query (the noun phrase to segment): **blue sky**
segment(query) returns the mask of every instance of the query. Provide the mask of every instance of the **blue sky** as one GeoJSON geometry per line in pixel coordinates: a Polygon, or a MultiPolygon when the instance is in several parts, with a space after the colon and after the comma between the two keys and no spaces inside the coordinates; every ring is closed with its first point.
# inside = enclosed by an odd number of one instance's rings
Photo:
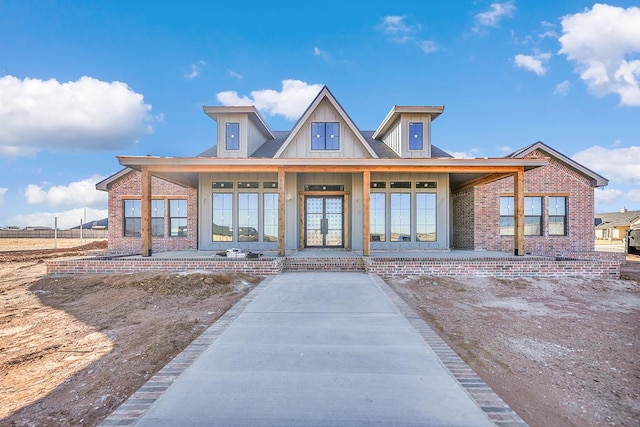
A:
{"type": "Polygon", "coordinates": [[[106,217],[106,193],[95,191],[95,183],[121,169],[115,155],[193,156],[215,144],[215,123],[202,112],[202,106],[252,102],[261,110],[272,130],[289,130],[322,85],[327,85],[357,125],[364,130],[375,130],[393,105],[445,105],[445,113],[433,123],[432,143],[456,156],[499,157],[540,140],[611,180],[609,186],[596,191],[597,212],[640,209],[640,9],[629,1],[600,4],[584,1],[414,1],[322,2],[190,2],[0,0],[0,226],[52,225],[55,216],[62,228],[78,225],[86,209],[88,221],[106,217]]]}

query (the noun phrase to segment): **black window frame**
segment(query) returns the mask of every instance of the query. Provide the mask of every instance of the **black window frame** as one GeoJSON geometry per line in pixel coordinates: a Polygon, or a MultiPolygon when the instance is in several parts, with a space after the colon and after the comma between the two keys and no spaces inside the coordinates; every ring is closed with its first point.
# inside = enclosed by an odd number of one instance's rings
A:
{"type": "Polygon", "coordinates": [[[240,150],[240,140],[239,136],[240,130],[240,122],[225,122],[225,149],[229,151],[236,151],[240,150]],[[230,133],[230,127],[234,127],[230,133]]]}
{"type": "Polygon", "coordinates": [[[188,233],[188,199],[169,199],[169,237],[187,237],[188,233]],[[173,209],[174,203],[180,204],[184,203],[184,213],[180,211],[180,206],[177,207],[178,214],[175,216],[176,210],[173,209]],[[174,229],[178,230],[177,233],[174,233],[174,229]],[[176,227],[173,225],[176,224],[176,227]]]}
{"type": "MultiPolygon", "coordinates": [[[[568,235],[568,217],[567,213],[568,209],[568,198],[565,196],[548,196],[547,201],[547,229],[549,236],[560,236],[560,237],[568,235]],[[552,199],[563,199],[564,203],[563,209],[564,213],[563,215],[557,215],[557,213],[552,215],[552,199]],[[563,231],[561,234],[557,233],[552,233],[552,223],[557,223],[551,219],[557,219],[562,217],[562,225],[563,231]]],[[[555,206],[554,209],[558,209],[555,206]]]]}
{"type": "Polygon", "coordinates": [[[424,150],[424,124],[421,122],[409,122],[409,150],[414,151],[420,151],[424,150]],[[414,141],[419,141],[419,148],[413,146],[414,141]],[[415,127],[419,127],[419,132],[415,130],[415,127]]]}

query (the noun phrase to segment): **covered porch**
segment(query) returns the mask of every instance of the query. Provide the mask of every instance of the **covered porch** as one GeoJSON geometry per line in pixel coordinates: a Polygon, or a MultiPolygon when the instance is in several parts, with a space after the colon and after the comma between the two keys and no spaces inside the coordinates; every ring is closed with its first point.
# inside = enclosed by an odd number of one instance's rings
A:
{"type": "MultiPolygon", "coordinates": [[[[144,258],[152,255],[152,227],[151,206],[152,194],[151,177],[155,176],[173,182],[199,189],[201,199],[206,198],[205,188],[200,181],[202,174],[243,173],[268,174],[278,180],[273,184],[277,189],[277,237],[272,245],[260,248],[262,252],[272,250],[276,257],[295,256],[296,252],[306,247],[303,238],[305,231],[304,198],[328,194],[314,189],[301,189],[296,178],[306,174],[320,176],[347,174],[353,177],[353,184],[349,191],[339,191],[334,194],[343,198],[344,202],[342,247],[366,257],[374,255],[379,244],[376,236],[371,229],[371,206],[372,176],[399,176],[403,174],[439,174],[447,177],[445,192],[448,205],[452,194],[510,176],[514,176],[514,220],[513,255],[524,257],[524,178],[526,170],[546,165],[546,159],[519,159],[509,158],[487,159],[455,159],[451,158],[390,160],[372,159],[243,159],[130,157],[119,157],[120,164],[141,171],[142,180],[141,219],[141,253],[144,258]]],[[[207,210],[198,213],[200,236],[205,236],[207,210]]],[[[448,215],[438,215],[446,226],[445,233],[452,233],[448,215]]],[[[412,249],[424,249],[430,254],[428,245],[414,244],[412,249]]],[[[412,231],[411,239],[415,240],[417,231],[412,231]]],[[[452,248],[450,242],[445,249],[452,248]]],[[[203,204],[199,202],[199,211],[203,204]]]]}

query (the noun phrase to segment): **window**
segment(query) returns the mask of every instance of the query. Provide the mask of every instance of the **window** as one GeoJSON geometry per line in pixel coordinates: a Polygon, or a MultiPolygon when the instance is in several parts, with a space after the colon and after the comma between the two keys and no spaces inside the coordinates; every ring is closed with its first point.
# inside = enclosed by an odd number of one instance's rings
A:
{"type": "Polygon", "coordinates": [[[212,193],[212,241],[233,241],[232,229],[233,197],[232,193],[212,193]]]}
{"type": "Polygon", "coordinates": [[[124,200],[123,206],[124,212],[124,237],[141,237],[141,200],[124,200]]]}
{"type": "MultiPolygon", "coordinates": [[[[542,218],[541,197],[524,197],[525,208],[524,212],[525,216],[525,222],[524,227],[525,231],[525,235],[542,235],[542,218]]],[[[514,216],[514,197],[500,197],[500,235],[514,235],[515,231],[514,216]]]]}
{"type": "Polygon", "coordinates": [[[409,122],[409,150],[423,150],[423,123],[419,122],[409,122]]]}
{"type": "Polygon", "coordinates": [[[238,193],[238,242],[254,242],[258,241],[258,193],[238,193]]]}
{"type": "Polygon", "coordinates": [[[391,241],[402,242],[411,242],[411,193],[391,193],[391,205],[390,212],[391,224],[390,235],[391,241]]]}
{"type": "Polygon", "coordinates": [[[164,237],[164,200],[151,200],[152,224],[152,236],[159,237],[164,237]]]}
{"type": "Polygon", "coordinates": [[[170,237],[187,237],[187,200],[169,200],[170,212],[170,237]]]}
{"type": "Polygon", "coordinates": [[[239,139],[239,133],[240,123],[226,123],[225,126],[226,150],[240,150],[239,139]]]}
{"type": "Polygon", "coordinates": [[[370,193],[370,240],[373,241],[386,242],[386,193],[370,193]]]}
{"type": "Polygon", "coordinates": [[[263,193],[263,218],[264,228],[263,241],[268,242],[274,242],[278,241],[278,193],[263,193]]]}
{"type": "Polygon", "coordinates": [[[436,242],[436,193],[416,193],[416,240],[420,242],[436,242]]]}
{"type": "Polygon", "coordinates": [[[549,235],[565,236],[567,235],[566,206],[566,197],[548,197],[548,231],[549,235]]]}
{"type": "Polygon", "coordinates": [[[311,125],[311,150],[340,150],[340,130],[339,123],[333,122],[313,122],[311,125]]]}

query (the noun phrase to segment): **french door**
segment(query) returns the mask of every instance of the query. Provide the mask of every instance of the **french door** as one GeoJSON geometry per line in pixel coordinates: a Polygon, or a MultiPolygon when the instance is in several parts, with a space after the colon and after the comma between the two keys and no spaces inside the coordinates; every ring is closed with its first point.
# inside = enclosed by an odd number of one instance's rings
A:
{"type": "Polygon", "coordinates": [[[344,247],[343,206],[343,196],[307,196],[305,199],[305,247],[344,247]]]}

